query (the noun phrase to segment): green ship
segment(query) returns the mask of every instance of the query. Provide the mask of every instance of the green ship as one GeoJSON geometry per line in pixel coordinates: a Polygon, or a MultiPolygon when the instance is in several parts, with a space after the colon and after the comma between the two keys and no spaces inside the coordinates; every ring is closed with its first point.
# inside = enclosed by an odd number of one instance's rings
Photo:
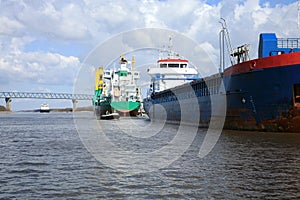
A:
{"type": "Polygon", "coordinates": [[[109,119],[118,118],[118,116],[112,113],[112,109],[110,104],[111,102],[111,97],[107,95],[106,96],[105,85],[103,78],[103,68],[101,65],[95,72],[95,89],[93,101],[94,108],[94,112],[96,116],[97,119],[109,119]]]}
{"type": "Polygon", "coordinates": [[[122,116],[138,116],[141,104],[141,87],[137,86],[137,82],[140,78],[140,75],[138,71],[134,71],[134,65],[135,61],[133,56],[131,61],[127,61],[122,54],[119,61],[119,67],[117,68],[106,70],[104,72],[104,79],[108,80],[107,85],[108,83],[108,95],[110,98],[110,104],[112,111],[119,113],[122,116]]]}

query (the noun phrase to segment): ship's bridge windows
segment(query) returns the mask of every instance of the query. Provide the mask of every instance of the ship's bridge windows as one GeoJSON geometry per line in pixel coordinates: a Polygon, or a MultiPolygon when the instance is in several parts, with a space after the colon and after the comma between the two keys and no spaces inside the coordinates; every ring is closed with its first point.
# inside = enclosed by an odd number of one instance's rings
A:
{"type": "Polygon", "coordinates": [[[120,76],[127,76],[128,72],[126,71],[120,71],[120,76]]]}
{"type": "Polygon", "coordinates": [[[187,68],[187,64],[186,63],[184,64],[180,64],[180,68],[187,68]]]}
{"type": "Polygon", "coordinates": [[[168,66],[170,68],[179,68],[179,64],[171,63],[169,63],[168,66]]]}
{"type": "Polygon", "coordinates": [[[167,64],[165,63],[161,63],[160,66],[160,68],[167,68],[167,64]]]}

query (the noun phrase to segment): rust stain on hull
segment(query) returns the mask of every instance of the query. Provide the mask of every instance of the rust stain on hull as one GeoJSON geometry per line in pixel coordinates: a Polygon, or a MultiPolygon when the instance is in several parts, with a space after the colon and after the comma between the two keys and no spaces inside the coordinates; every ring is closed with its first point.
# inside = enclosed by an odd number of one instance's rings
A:
{"type": "Polygon", "coordinates": [[[256,131],[279,132],[299,132],[300,134],[300,108],[295,107],[289,111],[280,113],[280,116],[276,119],[271,119],[267,120],[265,119],[258,122],[258,121],[254,116],[251,110],[244,109],[242,110],[231,110],[227,112],[224,128],[227,129],[243,130],[256,131]]]}

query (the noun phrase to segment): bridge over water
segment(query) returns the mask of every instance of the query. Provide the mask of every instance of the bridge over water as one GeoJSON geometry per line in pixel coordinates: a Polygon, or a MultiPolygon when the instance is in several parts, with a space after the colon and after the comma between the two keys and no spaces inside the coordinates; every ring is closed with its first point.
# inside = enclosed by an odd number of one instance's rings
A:
{"type": "Polygon", "coordinates": [[[68,99],[72,100],[73,106],[73,110],[76,110],[77,106],[77,101],[80,100],[90,100],[90,102],[93,98],[93,95],[87,94],[79,94],[59,93],[46,93],[26,92],[0,92],[0,98],[5,98],[6,104],[6,108],[7,110],[11,110],[11,104],[12,98],[24,98],[43,99],[68,99]]]}

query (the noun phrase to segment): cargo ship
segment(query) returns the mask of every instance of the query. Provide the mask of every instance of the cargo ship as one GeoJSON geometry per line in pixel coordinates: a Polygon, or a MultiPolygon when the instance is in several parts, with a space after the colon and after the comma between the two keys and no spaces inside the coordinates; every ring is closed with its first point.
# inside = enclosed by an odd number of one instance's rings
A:
{"type": "Polygon", "coordinates": [[[141,105],[141,88],[137,85],[137,81],[141,78],[139,72],[134,70],[135,61],[133,56],[131,61],[126,60],[122,54],[119,61],[119,67],[113,69],[109,69],[104,71],[104,79],[108,80],[107,85],[108,95],[110,98],[110,106],[113,111],[118,113],[122,116],[136,116],[139,114],[139,110],[141,105]]]}
{"type": "MultiPolygon", "coordinates": [[[[168,88],[161,83],[175,80],[165,79],[165,67],[168,68],[167,63],[175,64],[178,71],[183,60],[176,60],[171,58],[159,59],[155,69],[149,69],[148,72],[151,77],[151,82],[148,96],[143,100],[144,109],[151,120],[166,118],[166,122],[183,123],[187,123],[192,122],[198,126],[203,127],[208,127],[212,118],[216,124],[219,116],[214,116],[215,110],[218,109],[218,103],[213,106],[212,99],[216,99],[224,97],[225,103],[224,129],[282,132],[300,132],[300,38],[277,38],[276,33],[261,33],[259,39],[258,58],[249,60],[249,45],[244,45],[230,51],[229,56],[233,60],[232,65],[226,68],[220,64],[220,73],[192,80],[182,74],[185,81],[190,81],[184,84],[181,79],[177,84],[173,83],[174,87],[170,83],[168,88]],[[191,116],[190,118],[184,116],[188,113],[199,112],[199,118],[191,116]],[[191,104],[188,100],[195,98],[195,103],[191,104]],[[153,71],[157,71],[156,76],[153,76],[153,71]],[[187,88],[192,88],[192,92],[188,91],[187,88]]],[[[224,52],[224,41],[228,36],[228,30],[224,26],[220,33],[220,40],[223,45],[220,52],[224,52]]],[[[224,53],[220,57],[220,63],[224,63],[224,53]]]]}
{"type": "Polygon", "coordinates": [[[119,61],[120,66],[117,68],[104,70],[102,66],[95,71],[95,90],[93,102],[95,114],[98,119],[112,119],[119,118],[121,114],[121,116],[138,116],[141,104],[141,88],[137,85],[137,81],[140,77],[139,71],[134,71],[134,65],[135,61],[134,56],[130,62],[125,59],[122,54],[119,61]]]}

